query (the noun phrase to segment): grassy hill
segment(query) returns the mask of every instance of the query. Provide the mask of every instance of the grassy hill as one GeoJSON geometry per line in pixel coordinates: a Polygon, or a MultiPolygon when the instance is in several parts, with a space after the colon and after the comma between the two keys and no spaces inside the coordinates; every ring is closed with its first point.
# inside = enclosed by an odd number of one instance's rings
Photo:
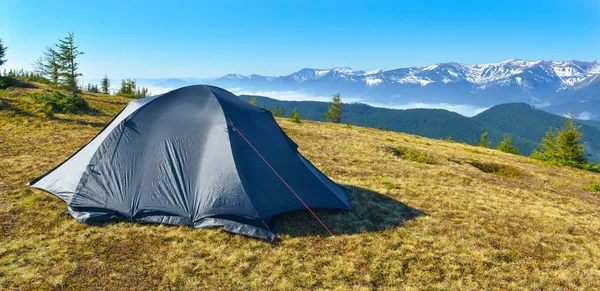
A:
{"type": "Polygon", "coordinates": [[[585,188],[600,181],[600,174],[564,167],[550,167],[528,158],[470,146],[406,134],[354,126],[308,122],[296,124],[283,119],[277,120],[287,134],[299,144],[299,150],[334,181],[352,188],[351,200],[356,212],[334,211],[316,211],[351,254],[341,251],[336,243],[305,210],[280,216],[280,240],[274,244],[225,232],[219,228],[192,230],[182,227],[114,222],[95,225],[82,224],[65,214],[66,204],[49,193],[26,188],[25,184],[63,161],[92,138],[129,100],[90,93],[83,95],[97,111],[94,115],[78,114],[60,114],[48,119],[27,95],[46,88],[9,88],[0,92],[0,290],[90,290],[190,290],[307,289],[370,290],[372,286],[361,273],[352,258],[364,265],[385,289],[513,290],[532,289],[600,289],[600,193],[585,188]]]}
{"type": "MultiPolygon", "coordinates": [[[[443,139],[450,138],[457,141],[472,144],[478,142],[482,132],[488,132],[488,140],[494,148],[508,132],[512,137],[515,147],[519,148],[522,154],[528,156],[537,148],[539,143],[550,127],[561,127],[563,118],[559,116],[534,108],[524,103],[514,103],[497,105],[471,118],[447,110],[433,109],[412,109],[402,110],[373,107],[368,105],[356,104],[344,104],[344,123],[348,123],[375,128],[380,127],[386,127],[393,131],[408,133],[436,139],[443,139]]],[[[285,107],[287,116],[295,106],[303,118],[313,120],[324,120],[324,115],[328,108],[328,103],[312,101],[283,101],[270,98],[257,96],[256,102],[259,106],[266,105],[269,109],[272,105],[285,107]]],[[[586,150],[590,161],[596,162],[600,160],[600,125],[593,121],[577,121],[583,125],[584,139],[588,144],[586,150]]],[[[248,101],[252,96],[242,95],[241,99],[248,101]]]]}

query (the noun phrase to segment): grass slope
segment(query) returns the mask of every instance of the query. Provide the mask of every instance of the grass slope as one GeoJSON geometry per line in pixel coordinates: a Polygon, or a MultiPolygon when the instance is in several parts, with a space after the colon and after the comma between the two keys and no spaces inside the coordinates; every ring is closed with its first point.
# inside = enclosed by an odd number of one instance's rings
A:
{"type": "Polygon", "coordinates": [[[56,289],[73,290],[189,290],[308,289],[369,290],[373,287],[360,272],[351,257],[365,265],[385,289],[462,289],[466,290],[579,289],[600,289],[600,193],[585,188],[600,181],[600,175],[570,168],[549,167],[528,158],[470,146],[404,134],[352,126],[307,122],[296,124],[283,119],[277,120],[287,134],[299,144],[301,152],[334,181],[352,187],[351,199],[356,211],[316,211],[352,254],[340,251],[335,239],[330,238],[305,210],[284,215],[280,219],[280,241],[274,244],[214,229],[191,230],[185,227],[112,222],[99,225],[80,224],[64,213],[65,203],[46,192],[24,188],[27,182],[54,167],[91,139],[129,100],[92,94],[84,96],[99,113],[95,115],[58,115],[46,120],[26,94],[43,89],[10,88],[0,93],[0,290],[56,289]]]}

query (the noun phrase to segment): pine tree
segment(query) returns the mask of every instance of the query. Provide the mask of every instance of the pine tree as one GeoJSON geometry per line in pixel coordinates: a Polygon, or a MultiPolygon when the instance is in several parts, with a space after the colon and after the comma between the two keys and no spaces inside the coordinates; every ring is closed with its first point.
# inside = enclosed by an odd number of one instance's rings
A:
{"type": "Polygon", "coordinates": [[[533,158],[548,161],[552,161],[564,165],[583,165],[587,163],[585,156],[584,149],[585,145],[582,141],[583,134],[580,130],[581,126],[576,125],[574,115],[570,111],[569,118],[563,121],[564,125],[562,129],[552,128],[546,133],[546,137],[543,138],[539,146],[540,150],[535,150],[531,156],[533,158]]]}
{"type": "Polygon", "coordinates": [[[72,91],[73,96],[75,96],[77,92],[77,78],[83,75],[78,72],[79,65],[76,61],[76,58],[85,53],[78,49],[74,41],[74,34],[69,32],[69,35],[63,39],[59,40],[57,46],[59,50],[59,60],[61,65],[61,69],[60,71],[65,87],[70,88],[72,91]]]}
{"type": "Polygon", "coordinates": [[[271,109],[270,110],[273,115],[273,116],[278,117],[285,117],[285,111],[283,106],[275,105],[271,105],[271,109]]]}
{"type": "Polygon", "coordinates": [[[48,78],[53,86],[57,88],[61,74],[62,65],[60,61],[58,52],[52,47],[47,47],[44,53],[34,64],[35,71],[39,74],[44,76],[48,78]]]}
{"type": "Polygon", "coordinates": [[[343,104],[339,93],[338,93],[334,95],[333,94],[328,110],[326,114],[326,120],[335,123],[341,123],[343,115],[343,107],[342,109],[343,104]]]}
{"type": "Polygon", "coordinates": [[[89,83],[88,82],[86,90],[89,92],[94,93],[99,93],[98,85],[93,84],[89,83]]]}
{"type": "Polygon", "coordinates": [[[294,108],[292,112],[290,117],[290,121],[297,123],[301,123],[301,118],[298,112],[297,108],[294,108]]]}
{"type": "Polygon", "coordinates": [[[558,151],[559,157],[568,163],[582,164],[586,162],[584,150],[585,145],[582,141],[583,134],[581,131],[581,126],[578,126],[575,122],[575,118],[572,110],[569,114],[569,118],[564,120],[564,128],[558,132],[556,143],[558,147],[558,151]]]}
{"type": "Polygon", "coordinates": [[[487,140],[488,132],[485,132],[481,135],[480,140],[478,146],[481,147],[485,148],[489,148],[489,142],[487,140]]]}
{"type": "Polygon", "coordinates": [[[138,89],[135,94],[136,98],[144,98],[149,96],[150,94],[149,90],[147,88],[141,87],[143,88],[138,89]]]}
{"type": "MultiPolygon", "coordinates": [[[[4,65],[4,64],[6,61],[6,59],[4,59],[6,53],[7,47],[4,46],[2,39],[0,39],[0,66],[4,65]]],[[[1,73],[0,76],[2,76],[1,73]]]]}
{"type": "Polygon", "coordinates": [[[110,85],[110,81],[107,76],[106,73],[104,77],[101,81],[101,89],[102,93],[106,95],[110,95],[110,90],[109,92],[110,85]]]}
{"type": "Polygon", "coordinates": [[[256,98],[253,96],[252,96],[249,101],[249,104],[254,105],[256,105],[256,98]]]}
{"type": "Polygon", "coordinates": [[[130,98],[135,98],[137,97],[136,93],[137,93],[136,81],[128,78],[129,79],[123,79],[121,84],[121,88],[120,89],[116,95],[125,97],[130,98]]]}
{"type": "Polygon", "coordinates": [[[520,154],[520,150],[519,149],[514,147],[513,145],[512,138],[510,135],[505,134],[502,141],[499,144],[496,148],[497,150],[508,153],[516,154],[516,155],[520,154]]]}

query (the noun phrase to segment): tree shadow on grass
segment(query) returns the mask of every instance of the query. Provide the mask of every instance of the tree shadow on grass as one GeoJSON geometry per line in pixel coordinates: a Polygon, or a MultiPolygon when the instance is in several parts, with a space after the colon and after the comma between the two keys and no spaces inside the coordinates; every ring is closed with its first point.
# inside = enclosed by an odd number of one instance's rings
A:
{"type": "MultiPolygon", "coordinates": [[[[313,211],[335,235],[354,234],[366,232],[376,232],[400,226],[406,222],[417,218],[426,215],[426,213],[406,205],[394,199],[367,189],[344,185],[351,190],[350,194],[350,198],[354,211],[350,211],[331,209],[317,209],[313,211]]],[[[308,210],[299,210],[282,214],[278,216],[278,234],[283,235],[289,235],[297,237],[302,236],[313,236],[317,235],[328,236],[328,233],[312,215],[308,210]]]]}
{"type": "Polygon", "coordinates": [[[12,112],[13,114],[25,117],[37,117],[36,115],[30,112],[21,109],[16,106],[14,106],[15,100],[0,98],[0,110],[4,110],[12,112]]]}
{"type": "Polygon", "coordinates": [[[79,119],[75,119],[66,117],[61,117],[55,116],[51,118],[53,119],[62,122],[67,122],[69,123],[74,122],[80,125],[96,127],[97,128],[104,128],[106,125],[106,123],[100,122],[91,122],[79,119]]]}

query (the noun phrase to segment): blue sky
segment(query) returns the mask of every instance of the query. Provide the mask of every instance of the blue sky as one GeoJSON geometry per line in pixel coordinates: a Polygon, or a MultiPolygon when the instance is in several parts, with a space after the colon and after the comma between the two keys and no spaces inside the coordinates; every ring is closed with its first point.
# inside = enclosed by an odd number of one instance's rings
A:
{"type": "Polygon", "coordinates": [[[46,47],[73,31],[77,42],[86,53],[80,60],[84,78],[98,78],[107,73],[111,78],[192,77],[216,77],[233,72],[244,74],[285,75],[305,67],[324,68],[343,66],[366,70],[428,65],[439,62],[489,63],[515,58],[531,60],[600,60],[600,1],[591,0],[497,1],[425,1],[412,0],[400,1],[215,1],[53,1],[0,0],[0,36],[8,47],[6,68],[28,68],[46,47]]]}

